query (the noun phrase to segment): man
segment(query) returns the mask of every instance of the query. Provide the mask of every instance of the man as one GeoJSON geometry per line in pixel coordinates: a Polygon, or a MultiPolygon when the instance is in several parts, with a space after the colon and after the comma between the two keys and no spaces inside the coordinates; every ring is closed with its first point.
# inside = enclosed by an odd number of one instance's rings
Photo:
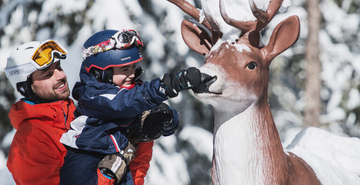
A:
{"type": "Polygon", "coordinates": [[[60,65],[60,61],[66,58],[66,50],[59,44],[55,41],[50,40],[43,42],[30,42],[22,45],[12,52],[7,61],[7,65],[5,69],[6,74],[14,88],[24,97],[13,105],[9,113],[9,117],[13,126],[17,131],[12,142],[7,163],[7,167],[12,174],[16,184],[26,184],[47,185],[59,183],[59,171],[63,164],[66,153],[66,149],[59,140],[62,134],[68,130],[71,122],[74,118],[73,113],[75,109],[73,101],[69,98],[70,92],[66,75],[60,65]]]}

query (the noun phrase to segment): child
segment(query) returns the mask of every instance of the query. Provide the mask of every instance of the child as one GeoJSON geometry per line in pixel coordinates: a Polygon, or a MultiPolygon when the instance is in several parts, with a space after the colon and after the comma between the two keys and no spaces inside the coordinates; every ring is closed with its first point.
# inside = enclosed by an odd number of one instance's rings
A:
{"type": "Polygon", "coordinates": [[[136,183],[143,184],[143,180],[149,167],[149,163],[151,159],[153,142],[136,142],[140,141],[150,141],[156,139],[162,135],[167,136],[173,134],[178,126],[178,112],[162,102],[177,95],[180,91],[197,87],[201,81],[200,71],[193,67],[175,74],[166,73],[162,80],[158,79],[142,83],[138,78],[142,72],[141,68],[135,68],[135,64],[143,59],[140,51],[144,44],[137,31],[133,30],[116,31],[112,30],[106,30],[94,34],[84,43],[83,52],[83,62],[80,73],[81,82],[76,83],[73,90],[73,96],[78,102],[78,106],[75,112],[76,119],[71,123],[71,129],[61,137],[61,142],[69,147],[63,167],[60,172],[60,184],[92,184],[99,183],[96,177],[106,177],[104,181],[111,179],[117,184],[133,184],[132,177],[136,183]],[[127,171],[127,167],[136,154],[131,170],[132,176],[127,171]],[[135,155],[136,144],[138,148],[135,155]]]}

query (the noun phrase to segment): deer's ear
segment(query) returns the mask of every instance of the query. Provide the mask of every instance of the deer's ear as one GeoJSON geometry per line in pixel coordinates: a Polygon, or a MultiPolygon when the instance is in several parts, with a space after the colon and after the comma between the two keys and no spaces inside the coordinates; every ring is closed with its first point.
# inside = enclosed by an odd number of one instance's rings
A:
{"type": "Polygon", "coordinates": [[[262,53],[264,58],[264,61],[269,62],[279,54],[281,53],[293,45],[297,40],[299,36],[300,30],[300,22],[298,16],[295,16],[295,15],[288,18],[277,25],[272,34],[270,38],[270,40],[267,46],[266,46],[262,49],[262,53]]]}
{"type": "Polygon", "coordinates": [[[199,27],[195,24],[190,22],[191,21],[184,20],[181,25],[181,30],[183,39],[190,49],[191,49],[203,55],[207,54],[210,50],[212,46],[211,44],[211,40],[209,36],[205,30],[203,28],[199,27]]]}

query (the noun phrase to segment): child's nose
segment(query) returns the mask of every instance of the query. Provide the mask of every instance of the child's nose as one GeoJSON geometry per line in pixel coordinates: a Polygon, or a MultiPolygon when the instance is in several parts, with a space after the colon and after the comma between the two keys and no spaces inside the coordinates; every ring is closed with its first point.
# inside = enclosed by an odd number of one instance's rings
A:
{"type": "Polygon", "coordinates": [[[134,78],[135,77],[135,73],[129,73],[128,77],[130,78],[134,78]]]}
{"type": "Polygon", "coordinates": [[[135,69],[131,69],[130,71],[129,69],[129,74],[127,75],[131,78],[134,78],[135,76],[135,69]]]}

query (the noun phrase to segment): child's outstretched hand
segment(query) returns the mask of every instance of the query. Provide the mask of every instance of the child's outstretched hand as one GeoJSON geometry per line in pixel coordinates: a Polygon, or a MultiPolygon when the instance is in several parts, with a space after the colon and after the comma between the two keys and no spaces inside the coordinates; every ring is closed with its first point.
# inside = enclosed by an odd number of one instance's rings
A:
{"type": "Polygon", "coordinates": [[[189,89],[196,88],[200,85],[201,81],[201,71],[194,67],[191,67],[186,70],[183,70],[177,73],[166,73],[163,78],[162,81],[165,89],[165,93],[168,97],[172,98],[177,96],[180,91],[189,89]]]}

